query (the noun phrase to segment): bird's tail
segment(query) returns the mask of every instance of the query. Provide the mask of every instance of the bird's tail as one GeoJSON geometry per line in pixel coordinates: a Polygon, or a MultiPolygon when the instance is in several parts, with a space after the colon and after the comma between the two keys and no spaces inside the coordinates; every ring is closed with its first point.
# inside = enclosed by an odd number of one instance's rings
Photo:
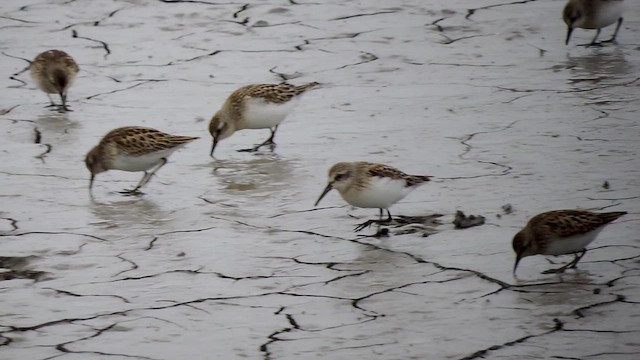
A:
{"type": "Polygon", "coordinates": [[[309,89],[319,85],[321,84],[317,82],[311,82],[306,84],[300,85],[295,87],[295,90],[296,94],[299,94],[304,92],[309,89]]]}

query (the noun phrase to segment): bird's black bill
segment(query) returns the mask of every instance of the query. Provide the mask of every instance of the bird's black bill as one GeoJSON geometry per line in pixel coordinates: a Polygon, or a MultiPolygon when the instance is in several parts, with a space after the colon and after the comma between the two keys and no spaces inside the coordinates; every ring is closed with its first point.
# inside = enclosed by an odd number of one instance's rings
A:
{"type": "Polygon", "coordinates": [[[568,45],[570,40],[571,35],[573,31],[573,27],[569,26],[567,31],[566,42],[565,40],[565,45],[568,45]]]}
{"type": "Polygon", "coordinates": [[[210,153],[210,156],[213,157],[214,151],[216,147],[217,143],[217,139],[214,139],[212,145],[210,153]]]}
{"type": "Polygon", "coordinates": [[[521,256],[517,256],[515,262],[513,270],[513,274],[515,277],[517,267],[522,257],[521,256]]]}
{"type": "Polygon", "coordinates": [[[332,185],[330,184],[327,185],[327,186],[319,197],[314,206],[317,206],[322,199],[327,193],[333,189],[332,185]]]}
{"type": "Polygon", "coordinates": [[[90,193],[91,192],[95,176],[93,173],[90,178],[89,189],[90,193]]]}

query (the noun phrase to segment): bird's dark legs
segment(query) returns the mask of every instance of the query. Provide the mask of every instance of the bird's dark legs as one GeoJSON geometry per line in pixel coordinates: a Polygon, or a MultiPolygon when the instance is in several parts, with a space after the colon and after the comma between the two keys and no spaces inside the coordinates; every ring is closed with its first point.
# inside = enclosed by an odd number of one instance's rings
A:
{"type": "Polygon", "coordinates": [[[541,273],[545,274],[558,273],[562,273],[567,269],[571,269],[576,268],[577,264],[586,253],[586,250],[581,251],[581,252],[574,254],[574,258],[572,261],[561,267],[556,269],[550,269],[543,272],[541,273]]]}
{"type": "Polygon", "coordinates": [[[276,144],[275,144],[274,140],[276,131],[277,131],[279,125],[277,125],[272,129],[270,129],[271,133],[270,137],[262,143],[251,148],[238,150],[238,152],[254,152],[258,150],[262,147],[265,146],[270,145],[272,150],[274,149],[276,144]]]}
{"type": "Polygon", "coordinates": [[[59,108],[60,111],[72,111],[67,107],[66,102],[67,95],[66,92],[61,92],[60,95],[62,104],[59,108]]]}
{"type": "Polygon", "coordinates": [[[149,172],[145,171],[142,178],[135,188],[121,191],[120,193],[128,195],[139,195],[144,194],[140,190],[143,186],[147,184],[155,173],[162,167],[167,163],[167,159],[163,158],[159,164],[153,170],[149,172]]]}
{"type": "Polygon", "coordinates": [[[618,21],[617,24],[616,28],[613,35],[612,36],[609,40],[601,41],[604,43],[616,43],[616,37],[622,24],[623,20],[622,16],[618,21]]]}
{"type": "Polygon", "coordinates": [[[361,224],[357,225],[353,231],[358,232],[366,228],[371,226],[373,224],[379,224],[381,225],[390,223],[392,221],[392,217],[388,209],[385,209],[387,212],[388,217],[385,219],[382,218],[383,213],[383,209],[380,209],[379,218],[380,219],[369,220],[361,224]]]}

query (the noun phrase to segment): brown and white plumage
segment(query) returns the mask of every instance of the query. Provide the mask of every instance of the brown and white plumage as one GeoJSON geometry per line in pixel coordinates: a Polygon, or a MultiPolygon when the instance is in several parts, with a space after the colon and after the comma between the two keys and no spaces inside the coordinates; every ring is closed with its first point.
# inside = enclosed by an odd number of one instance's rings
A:
{"type": "Polygon", "coordinates": [[[622,0],[569,0],[565,6],[563,12],[563,19],[568,28],[567,30],[566,43],[568,45],[572,33],[575,28],[591,29],[595,29],[596,33],[593,39],[589,45],[595,45],[602,28],[617,22],[617,26],[611,39],[603,42],[614,42],[623,21],[624,4],[622,0]]]}
{"type": "Polygon", "coordinates": [[[356,227],[357,232],[374,223],[386,223],[392,220],[389,208],[417,187],[430,180],[430,176],[414,175],[409,175],[393,167],[387,165],[360,161],[361,162],[341,162],[334,165],[330,168],[328,176],[328,184],[316,202],[316,206],[330,190],[336,189],[344,200],[354,206],[364,208],[379,208],[381,217],[384,208],[387,212],[387,220],[370,220],[356,227]]]}
{"type": "Polygon", "coordinates": [[[555,210],[539,214],[530,219],[526,226],[515,235],[512,242],[513,248],[516,254],[516,259],[513,270],[514,274],[521,259],[525,257],[539,254],[546,255],[576,254],[574,260],[559,269],[548,270],[544,273],[562,272],[566,269],[575,267],[586,251],[586,246],[594,240],[603,227],[626,213],[627,212],[615,212],[599,213],[583,210],[555,210]]]}
{"type": "Polygon", "coordinates": [[[198,137],[183,136],[167,134],[152,128],[133,126],[116,128],[105,135],[96,147],[90,150],[85,159],[85,163],[91,174],[89,189],[91,189],[95,175],[112,169],[133,172],[144,171],[144,176],[134,189],[125,191],[127,193],[135,193],[150,180],[157,170],[167,162],[167,158],[175,151],[186,144],[198,138],[198,137]]]}
{"type": "Polygon", "coordinates": [[[279,84],[255,84],[242,87],[236,90],[228,97],[223,105],[212,118],[209,125],[209,131],[213,139],[211,151],[211,157],[219,141],[229,137],[236,131],[244,129],[259,129],[270,128],[271,136],[264,142],[251,149],[247,149],[242,151],[255,151],[264,145],[273,145],[274,136],[279,124],[283,121],[295,105],[295,101],[303,92],[319,84],[315,82],[297,86],[285,83],[279,84]]]}
{"type": "Polygon", "coordinates": [[[51,106],[56,106],[49,94],[59,94],[61,98],[61,104],[60,109],[65,111],[69,110],[66,104],[67,91],[80,69],[73,58],[63,51],[57,50],[48,50],[36,56],[30,66],[30,72],[32,77],[38,88],[46,93],[51,102],[51,106]]]}

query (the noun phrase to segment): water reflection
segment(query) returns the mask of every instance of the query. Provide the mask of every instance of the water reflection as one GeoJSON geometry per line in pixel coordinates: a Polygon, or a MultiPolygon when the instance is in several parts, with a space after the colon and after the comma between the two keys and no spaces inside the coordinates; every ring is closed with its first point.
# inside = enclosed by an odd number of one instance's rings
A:
{"type": "Polygon", "coordinates": [[[123,228],[129,229],[133,227],[138,228],[154,228],[171,220],[168,213],[163,210],[154,202],[142,197],[134,197],[108,202],[97,201],[95,198],[91,197],[90,204],[90,209],[94,216],[100,220],[92,224],[104,229],[123,228]]]}
{"type": "Polygon", "coordinates": [[[618,47],[605,47],[607,48],[595,49],[594,51],[582,56],[573,56],[567,53],[566,68],[571,70],[572,78],[569,80],[575,84],[586,81],[591,85],[609,79],[621,78],[632,73],[632,67],[625,58],[624,52],[618,47]]]}
{"type": "Polygon", "coordinates": [[[214,166],[213,173],[217,180],[222,184],[221,188],[224,193],[234,194],[240,192],[245,192],[266,193],[285,188],[290,187],[294,173],[294,169],[296,165],[296,161],[288,159],[283,159],[277,154],[261,154],[255,156],[248,160],[216,160],[214,166]]]}

